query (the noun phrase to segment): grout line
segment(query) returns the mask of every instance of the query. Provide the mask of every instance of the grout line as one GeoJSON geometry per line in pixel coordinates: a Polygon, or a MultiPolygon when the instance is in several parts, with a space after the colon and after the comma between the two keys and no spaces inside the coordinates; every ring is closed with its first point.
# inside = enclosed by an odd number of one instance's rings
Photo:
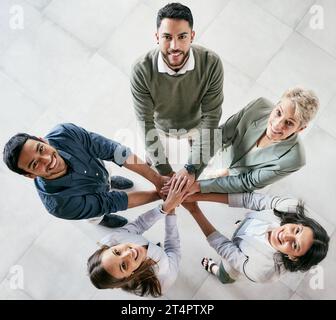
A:
{"type": "Polygon", "coordinates": [[[318,127],[320,129],[325,133],[331,138],[334,140],[335,140],[335,145],[336,143],[336,136],[335,136],[331,133],[322,127],[321,126],[321,125],[317,123],[316,122],[314,127],[318,127]]]}
{"type": "Polygon", "coordinates": [[[191,300],[195,300],[194,298],[197,294],[198,292],[207,280],[208,280],[211,275],[212,274],[208,274],[204,280],[204,281],[201,282],[199,286],[195,289],[191,297],[191,300]]]}
{"type": "MultiPolygon", "coordinates": [[[[292,26],[287,22],[282,20],[271,11],[268,10],[258,4],[254,1],[253,2],[254,5],[259,7],[262,10],[270,15],[281,23],[287,26],[293,30],[294,31],[295,31],[297,27],[305,17],[309,11],[310,9],[310,8],[304,12],[301,18],[301,20],[299,17],[299,21],[296,25],[292,26]]],[[[312,1],[310,6],[312,6],[314,2],[314,0],[310,0],[312,1]]]]}
{"type": "Polygon", "coordinates": [[[314,1],[311,1],[310,7],[306,10],[304,14],[297,24],[294,26],[294,30],[297,31],[297,29],[301,23],[307,15],[309,12],[311,8],[315,3],[316,5],[316,0],[312,0],[314,1]]]}
{"type": "Polygon", "coordinates": [[[295,32],[295,33],[311,43],[318,49],[319,49],[333,60],[334,60],[336,64],[336,56],[334,56],[329,52],[325,49],[323,48],[318,44],[314,42],[315,41],[311,39],[307,37],[307,36],[300,32],[296,31],[295,32]]]}
{"type": "Polygon", "coordinates": [[[234,0],[229,0],[219,12],[213,17],[209,23],[207,23],[202,31],[198,33],[197,31],[197,34],[196,41],[202,37],[202,36],[207,30],[223,12],[228,6],[231,1],[233,1],[234,0]]]}
{"type": "MultiPolygon", "coordinates": [[[[45,224],[41,226],[42,232],[37,235],[31,242],[27,247],[25,251],[16,259],[14,261],[13,265],[19,264],[18,263],[27,253],[33,246],[41,235],[42,235],[44,231],[48,226],[51,222],[51,220],[50,220],[45,223],[45,224]]],[[[7,279],[8,273],[8,271],[5,276],[1,279],[0,277],[0,283],[1,283],[7,279]]]]}
{"type": "Polygon", "coordinates": [[[140,5],[141,4],[142,4],[148,7],[147,5],[141,2],[138,2],[124,17],[119,23],[118,26],[114,26],[110,31],[108,36],[106,38],[97,48],[96,52],[99,54],[99,51],[103,51],[103,50],[105,46],[117,29],[118,28],[125,22],[130,15],[132,15],[140,5]]]}
{"type": "Polygon", "coordinates": [[[268,60],[265,65],[263,70],[256,76],[256,81],[257,81],[269,66],[273,60],[285,47],[289,40],[293,35],[295,31],[292,30],[292,31],[283,42],[279,48],[268,60]]]}

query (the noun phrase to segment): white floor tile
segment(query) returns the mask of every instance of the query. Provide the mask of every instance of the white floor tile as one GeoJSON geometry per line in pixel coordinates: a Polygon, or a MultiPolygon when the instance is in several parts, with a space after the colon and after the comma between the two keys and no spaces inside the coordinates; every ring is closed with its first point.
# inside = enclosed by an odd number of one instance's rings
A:
{"type": "Polygon", "coordinates": [[[336,23],[334,18],[336,11],[336,2],[332,0],[322,0],[318,1],[315,1],[314,5],[309,12],[308,11],[296,30],[307,38],[311,40],[320,47],[336,58],[336,23]],[[321,26],[319,25],[321,22],[321,26]]]}
{"type": "Polygon", "coordinates": [[[126,16],[130,13],[139,0],[132,0],[115,2],[108,0],[88,0],[84,1],[70,0],[57,0],[59,1],[54,1],[46,8],[45,13],[47,17],[61,26],[66,30],[81,40],[91,48],[99,48],[113,31],[116,27],[120,25],[126,16]]]}
{"type": "Polygon", "coordinates": [[[1,60],[1,55],[13,41],[22,35],[24,31],[37,24],[41,23],[41,13],[37,10],[30,4],[22,0],[2,0],[0,4],[0,58],[1,60]]]}
{"type": "Polygon", "coordinates": [[[225,284],[225,285],[218,281],[218,279],[211,275],[210,275],[192,299],[199,300],[199,299],[212,300],[275,300],[287,300],[293,295],[293,291],[291,290],[280,282],[264,284],[259,284],[248,282],[244,280],[235,282],[231,284],[225,284]]]}
{"type": "Polygon", "coordinates": [[[37,104],[28,97],[21,88],[5,75],[0,72],[0,103],[3,107],[1,111],[1,117],[0,121],[2,134],[0,140],[0,144],[4,145],[11,136],[19,132],[27,131],[31,124],[43,112],[43,108],[37,104]]]}
{"type": "Polygon", "coordinates": [[[224,83],[223,87],[224,97],[224,101],[222,107],[222,115],[220,123],[221,124],[233,114],[239,111],[243,106],[243,99],[251,88],[255,82],[251,78],[241,72],[230,64],[222,60],[224,69],[224,83]]]}
{"type": "Polygon", "coordinates": [[[292,31],[289,27],[283,24],[260,8],[252,3],[242,0],[232,1],[226,6],[222,12],[201,37],[201,42],[218,53],[226,60],[239,69],[255,79],[263,70],[273,56],[281,47],[292,31]]]}
{"type": "Polygon", "coordinates": [[[280,282],[281,282],[291,289],[291,290],[295,292],[302,281],[305,275],[305,273],[297,272],[288,272],[282,276],[280,280],[280,282]]]}
{"type": "Polygon", "coordinates": [[[335,126],[336,116],[336,95],[335,95],[326,108],[320,112],[319,118],[317,120],[317,125],[319,126],[330,134],[335,138],[336,138],[336,130],[335,126]]]}
{"type": "Polygon", "coordinates": [[[156,29],[155,25],[156,17],[155,11],[148,6],[141,3],[136,8],[116,29],[113,33],[111,37],[109,37],[104,46],[99,52],[101,54],[123,71],[126,75],[130,74],[132,64],[141,56],[156,47],[156,40],[155,35],[156,29]]]}
{"type": "Polygon", "coordinates": [[[72,38],[61,29],[45,19],[43,23],[36,26],[31,30],[27,30],[24,35],[11,44],[4,54],[0,62],[0,67],[3,68],[4,72],[23,86],[32,96],[38,102],[49,106],[57,104],[58,97],[62,96],[68,84],[69,80],[79,72],[89,55],[89,51],[85,48],[77,41],[72,38]]]}
{"type": "Polygon", "coordinates": [[[286,90],[291,87],[298,85],[314,90],[321,102],[321,109],[323,109],[330,100],[336,94],[336,60],[331,57],[322,50],[316,46],[310,41],[295,32],[286,42],[283,47],[272,60],[258,79],[257,82],[267,88],[281,95],[286,90]]]}
{"type": "Polygon", "coordinates": [[[13,273],[9,275],[9,279],[5,279],[0,285],[0,300],[32,300],[32,297],[31,297],[22,289],[18,286],[18,284],[17,280],[13,278],[12,280],[11,276],[17,277],[15,276],[18,274],[16,269],[13,269],[13,273]]]}
{"type": "Polygon", "coordinates": [[[45,8],[49,3],[53,0],[26,0],[27,2],[31,4],[37,8],[41,10],[45,8]]]}
{"type": "Polygon", "coordinates": [[[294,295],[289,299],[292,300],[304,300],[301,296],[295,293],[296,294],[292,294],[294,295]]]}
{"type": "Polygon", "coordinates": [[[2,183],[5,187],[2,191],[2,195],[0,201],[1,210],[0,221],[0,249],[2,253],[0,272],[0,282],[4,278],[9,271],[11,267],[17,264],[22,255],[30,248],[36,239],[48,224],[51,219],[43,207],[35,191],[31,185],[32,181],[28,181],[28,179],[21,176],[9,173],[7,168],[5,173],[0,174],[2,183]]]}
{"type": "Polygon", "coordinates": [[[253,0],[253,2],[277,18],[284,23],[285,23],[292,28],[295,28],[301,20],[314,3],[314,0],[284,0],[280,2],[276,0],[253,0]]]}
{"type": "Polygon", "coordinates": [[[95,288],[91,284],[87,275],[86,266],[87,260],[95,248],[95,244],[87,237],[67,221],[58,220],[52,222],[44,231],[34,244],[17,263],[23,267],[25,279],[24,288],[34,299],[90,299],[95,292],[95,288]]]}
{"type": "Polygon", "coordinates": [[[86,129],[97,132],[108,137],[112,138],[116,131],[131,127],[129,125],[134,116],[133,106],[129,84],[129,80],[120,70],[116,68],[109,62],[96,53],[89,60],[74,76],[69,83],[63,94],[59,99],[58,110],[61,117],[66,121],[70,120],[75,123],[79,123],[86,129]]]}

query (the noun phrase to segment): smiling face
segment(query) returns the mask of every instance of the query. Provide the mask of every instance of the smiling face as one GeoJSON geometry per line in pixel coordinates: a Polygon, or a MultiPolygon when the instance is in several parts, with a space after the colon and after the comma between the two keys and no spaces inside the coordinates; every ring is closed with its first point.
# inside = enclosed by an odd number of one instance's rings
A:
{"type": "Polygon", "coordinates": [[[161,21],[161,25],[157,31],[156,36],[161,52],[163,59],[170,69],[177,71],[182,68],[188,59],[189,55],[190,47],[195,34],[190,27],[188,21],[179,19],[172,19],[166,18],[161,21]]]}
{"type": "Polygon", "coordinates": [[[293,134],[301,131],[306,127],[304,126],[302,127],[299,119],[295,115],[295,109],[291,100],[287,98],[283,98],[276,106],[271,113],[269,117],[266,131],[266,135],[268,139],[274,141],[274,142],[284,140],[293,134]]]}
{"type": "Polygon", "coordinates": [[[295,260],[295,257],[299,257],[305,255],[312,245],[314,240],[313,232],[311,228],[298,224],[292,224],[288,223],[281,226],[272,230],[269,234],[269,241],[274,248],[282,253],[288,255],[289,259],[295,260]]]}
{"type": "Polygon", "coordinates": [[[18,161],[18,167],[23,170],[27,172],[26,176],[32,178],[41,177],[47,179],[54,179],[59,177],[65,174],[67,166],[65,162],[54,148],[44,141],[39,141],[31,139],[28,139],[24,145],[21,151],[18,161]]]}
{"type": "Polygon", "coordinates": [[[134,270],[138,269],[142,262],[146,261],[147,254],[147,250],[142,246],[132,243],[124,243],[111,247],[103,252],[102,257],[102,266],[109,274],[118,279],[128,278],[134,270]]]}

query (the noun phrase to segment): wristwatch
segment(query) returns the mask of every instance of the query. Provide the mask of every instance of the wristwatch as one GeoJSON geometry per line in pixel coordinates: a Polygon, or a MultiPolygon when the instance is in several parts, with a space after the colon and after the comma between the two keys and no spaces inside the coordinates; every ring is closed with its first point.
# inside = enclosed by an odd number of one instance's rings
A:
{"type": "Polygon", "coordinates": [[[190,164],[185,164],[184,167],[186,169],[189,174],[194,174],[196,173],[196,169],[194,165],[190,164]]]}

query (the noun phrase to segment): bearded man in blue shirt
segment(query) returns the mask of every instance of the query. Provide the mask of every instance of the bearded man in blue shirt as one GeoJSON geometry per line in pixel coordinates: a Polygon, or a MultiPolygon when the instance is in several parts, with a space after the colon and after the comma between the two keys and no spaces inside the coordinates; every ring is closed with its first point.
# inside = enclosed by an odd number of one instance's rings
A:
{"type": "Polygon", "coordinates": [[[106,138],[96,133],[88,131],[71,123],[57,125],[44,139],[24,133],[20,133],[12,137],[6,144],[4,148],[3,159],[9,169],[17,173],[33,179],[40,198],[48,212],[59,218],[72,220],[87,219],[98,217],[102,217],[100,224],[109,227],[119,227],[127,223],[127,219],[111,213],[124,210],[160,199],[158,192],[169,178],[160,176],[126,147],[115,141],[106,138]],[[118,166],[122,166],[143,176],[154,184],[157,191],[147,191],[137,192],[111,191],[111,187],[121,189],[132,186],[132,181],[118,176],[116,181],[110,181],[109,174],[104,165],[103,161],[113,161],[118,166]]]}

